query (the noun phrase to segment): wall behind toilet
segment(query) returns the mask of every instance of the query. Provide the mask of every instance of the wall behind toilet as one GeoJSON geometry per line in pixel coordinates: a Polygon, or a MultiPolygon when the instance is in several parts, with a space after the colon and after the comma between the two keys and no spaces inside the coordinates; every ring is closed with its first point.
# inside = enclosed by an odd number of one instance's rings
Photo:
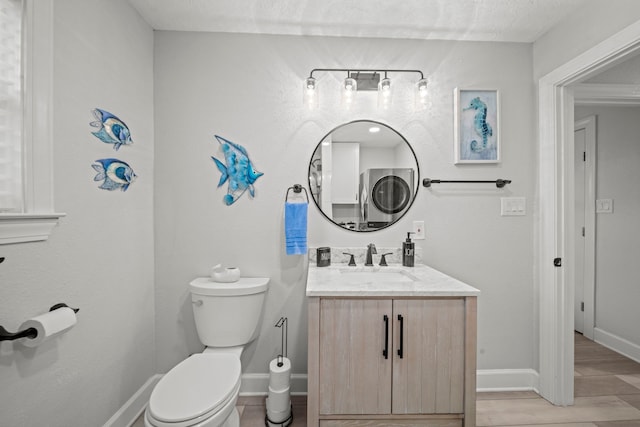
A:
{"type": "MultiPolygon", "coordinates": [[[[416,152],[422,177],[449,179],[512,179],[514,183],[501,190],[488,186],[476,186],[419,188],[414,206],[400,222],[378,233],[353,233],[329,223],[311,201],[309,208],[309,246],[364,247],[372,241],[379,247],[399,247],[414,220],[426,220],[427,240],[415,242],[423,249],[426,263],[479,288],[479,369],[534,369],[533,222],[535,123],[531,52],[530,44],[367,39],[168,32],[155,32],[155,70],[156,200],[156,340],[159,372],[167,371],[188,354],[203,349],[196,336],[187,285],[192,278],[209,275],[209,268],[216,263],[240,267],[245,275],[271,277],[265,308],[266,312],[259,339],[248,348],[243,359],[245,373],[268,373],[268,363],[280,349],[280,332],[273,327],[280,315],[289,318],[289,352],[295,373],[306,373],[306,262],[303,256],[285,256],[283,232],[283,207],[287,188],[296,183],[308,186],[307,169],[311,154],[322,137],[337,125],[356,119],[373,119],[389,124],[406,137],[416,152]],[[320,109],[310,112],[302,106],[302,82],[312,68],[396,68],[422,69],[430,78],[429,110],[414,113],[412,100],[397,101],[390,112],[378,111],[374,93],[362,93],[352,111],[341,110],[338,89],[343,73],[319,75],[320,109]],[[501,125],[502,161],[499,165],[453,165],[453,91],[456,86],[463,88],[499,89],[502,105],[501,125]],[[255,184],[256,198],[250,199],[247,194],[230,207],[221,201],[228,187],[216,188],[220,175],[210,156],[221,156],[214,133],[246,147],[257,170],[265,173],[255,184]],[[526,217],[500,217],[500,196],[527,197],[526,217]]],[[[398,86],[411,84],[410,77],[397,78],[398,86]]]]}

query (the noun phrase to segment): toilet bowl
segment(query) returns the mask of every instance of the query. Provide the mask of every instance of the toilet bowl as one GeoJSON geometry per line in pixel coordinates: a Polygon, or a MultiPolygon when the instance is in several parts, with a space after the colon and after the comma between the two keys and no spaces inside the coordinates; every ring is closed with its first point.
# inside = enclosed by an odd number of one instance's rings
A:
{"type": "Polygon", "coordinates": [[[162,377],[152,392],[144,417],[145,427],[239,427],[239,416],[235,407],[241,384],[241,366],[240,357],[245,345],[255,338],[259,317],[256,312],[260,312],[269,279],[245,278],[233,283],[216,283],[207,278],[193,280],[190,284],[196,327],[201,341],[208,346],[202,353],[192,355],[178,364],[162,377]]]}
{"type": "Polygon", "coordinates": [[[240,386],[241,367],[240,360],[237,356],[230,354],[217,354],[204,353],[193,355],[178,364],[161,379],[152,392],[145,418],[146,425],[150,427],[206,427],[221,426],[235,408],[240,386]]]}

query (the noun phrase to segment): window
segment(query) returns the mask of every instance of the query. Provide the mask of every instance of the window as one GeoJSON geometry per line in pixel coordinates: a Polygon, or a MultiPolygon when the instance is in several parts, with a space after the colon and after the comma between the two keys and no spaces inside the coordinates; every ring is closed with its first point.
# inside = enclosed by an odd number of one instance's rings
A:
{"type": "Polygon", "coordinates": [[[22,0],[0,0],[0,212],[23,212],[22,170],[22,86],[21,72],[22,20],[22,0]]]}
{"type": "Polygon", "coordinates": [[[51,117],[53,65],[53,0],[0,0],[0,101],[0,244],[17,243],[46,240],[53,228],[64,214],[55,213],[53,207],[52,164],[52,121],[51,117]],[[14,83],[16,66],[20,69],[18,83],[14,83]],[[16,89],[19,95],[16,101],[16,89]]]}

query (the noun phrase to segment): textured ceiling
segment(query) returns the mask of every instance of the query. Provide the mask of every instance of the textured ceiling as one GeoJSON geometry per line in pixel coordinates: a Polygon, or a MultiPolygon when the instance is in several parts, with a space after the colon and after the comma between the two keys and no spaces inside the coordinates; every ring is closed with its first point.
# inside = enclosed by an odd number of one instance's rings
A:
{"type": "Polygon", "coordinates": [[[561,20],[590,0],[358,0],[129,0],[151,26],[156,30],[199,31],[274,34],[394,38],[461,40],[533,42],[561,20]]]}

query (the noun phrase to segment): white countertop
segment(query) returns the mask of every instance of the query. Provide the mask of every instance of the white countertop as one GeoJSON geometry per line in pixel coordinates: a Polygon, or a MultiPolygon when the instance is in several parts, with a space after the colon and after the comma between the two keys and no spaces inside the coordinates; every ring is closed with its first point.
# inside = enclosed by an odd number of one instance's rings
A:
{"type": "Polygon", "coordinates": [[[409,268],[395,263],[385,267],[376,266],[370,267],[358,266],[350,267],[345,264],[333,264],[327,267],[318,267],[314,265],[309,265],[306,290],[306,295],[310,297],[333,296],[383,297],[388,296],[408,297],[423,296],[454,296],[458,297],[467,296],[476,296],[480,294],[479,290],[428,266],[421,264],[409,268]]]}

